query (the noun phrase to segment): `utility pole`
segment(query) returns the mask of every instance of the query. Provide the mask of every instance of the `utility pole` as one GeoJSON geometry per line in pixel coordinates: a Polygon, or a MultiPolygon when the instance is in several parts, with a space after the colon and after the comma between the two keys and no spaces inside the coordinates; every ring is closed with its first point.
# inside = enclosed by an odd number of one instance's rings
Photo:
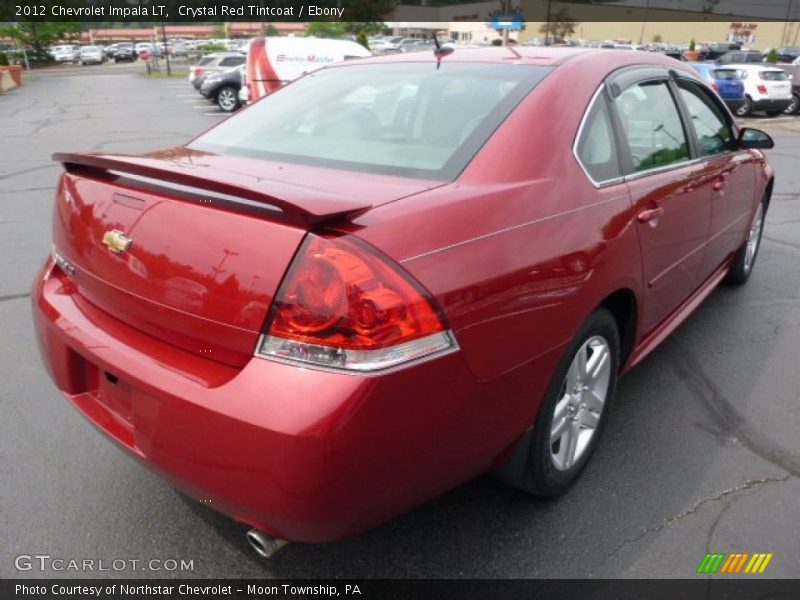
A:
{"type": "Polygon", "coordinates": [[[163,20],[161,22],[161,28],[162,36],[164,47],[164,52],[165,56],[167,73],[167,77],[171,77],[171,70],[169,53],[169,49],[167,45],[167,38],[165,30],[165,24],[163,20]]]}
{"type": "Polygon", "coordinates": [[[649,10],[649,0],[646,0],[646,3],[644,15],[638,43],[641,45],[643,41],[645,29],[647,22],[649,10]]]}
{"type": "MultiPolygon", "coordinates": [[[[505,15],[509,14],[510,10],[510,0],[501,0],[501,14],[505,15]]],[[[509,28],[507,27],[503,29],[502,34],[503,46],[509,46],[509,28]]]]}
{"type": "Polygon", "coordinates": [[[550,23],[551,15],[551,0],[547,0],[547,9],[545,29],[545,46],[549,46],[550,23]]]}

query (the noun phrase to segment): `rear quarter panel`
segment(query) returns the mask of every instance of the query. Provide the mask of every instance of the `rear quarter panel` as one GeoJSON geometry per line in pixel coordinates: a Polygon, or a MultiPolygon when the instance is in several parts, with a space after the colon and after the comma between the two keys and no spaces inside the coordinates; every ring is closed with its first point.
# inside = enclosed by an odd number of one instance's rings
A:
{"type": "MultiPolygon", "coordinates": [[[[557,351],[570,341],[584,320],[609,294],[624,287],[639,296],[642,271],[632,209],[625,184],[599,189],[591,184],[572,155],[572,145],[582,116],[605,73],[576,61],[563,66],[547,77],[502,125],[456,182],[430,192],[380,207],[355,220],[352,230],[396,259],[434,295],[441,306],[477,380],[491,380],[530,364],[539,357],[559,355],[557,351]]],[[[531,374],[550,373],[537,367],[531,374]]]]}

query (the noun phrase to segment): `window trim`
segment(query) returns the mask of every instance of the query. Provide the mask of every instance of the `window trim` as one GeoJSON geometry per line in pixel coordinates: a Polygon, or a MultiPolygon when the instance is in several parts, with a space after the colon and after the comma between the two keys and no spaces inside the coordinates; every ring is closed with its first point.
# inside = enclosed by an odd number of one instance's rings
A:
{"type": "MultiPolygon", "coordinates": [[[[703,79],[693,74],[654,65],[634,65],[624,67],[609,74],[593,94],[584,111],[572,147],[572,153],[581,169],[594,187],[599,189],[690,166],[695,166],[727,155],[742,152],[738,149],[728,150],[724,153],[706,156],[701,155],[699,141],[693,128],[687,108],[680,94],[678,80],[683,79],[701,86],[707,90],[711,90],[703,79]],[[608,92],[615,97],[623,90],[633,85],[653,80],[663,80],[667,85],[677,109],[687,141],[690,155],[687,160],[628,174],[622,174],[617,178],[597,182],[583,164],[578,153],[578,146],[590,113],[595,103],[604,92],[608,92]]],[[[606,95],[605,100],[611,122],[621,168],[625,169],[629,160],[629,149],[625,148],[619,129],[619,117],[613,104],[606,95]]],[[[739,128],[726,105],[713,92],[708,94],[716,105],[729,120],[734,136],[738,135],[739,128]]]]}

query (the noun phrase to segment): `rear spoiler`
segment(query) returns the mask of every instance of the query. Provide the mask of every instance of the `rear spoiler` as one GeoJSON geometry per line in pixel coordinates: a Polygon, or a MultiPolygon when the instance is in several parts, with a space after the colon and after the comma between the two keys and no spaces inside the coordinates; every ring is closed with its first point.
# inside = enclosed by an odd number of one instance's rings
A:
{"type": "Polygon", "coordinates": [[[215,205],[225,209],[270,218],[280,218],[306,226],[312,226],[360,213],[372,207],[370,203],[346,198],[317,191],[301,193],[284,183],[275,182],[273,186],[267,181],[264,185],[287,191],[284,197],[277,191],[268,191],[230,180],[220,180],[228,174],[208,167],[205,175],[192,173],[188,171],[202,171],[205,167],[185,166],[176,162],[136,156],[68,153],[54,153],[52,159],[63,164],[67,172],[106,180],[139,190],[167,195],[188,201],[215,205]]]}

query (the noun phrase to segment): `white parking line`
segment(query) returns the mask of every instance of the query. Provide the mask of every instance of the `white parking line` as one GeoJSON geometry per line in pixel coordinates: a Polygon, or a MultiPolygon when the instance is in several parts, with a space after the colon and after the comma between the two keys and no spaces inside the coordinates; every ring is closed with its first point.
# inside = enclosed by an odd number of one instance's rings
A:
{"type": "Polygon", "coordinates": [[[219,116],[225,117],[229,116],[225,113],[219,112],[210,113],[206,112],[208,113],[203,113],[205,117],[206,116],[219,116]]]}

